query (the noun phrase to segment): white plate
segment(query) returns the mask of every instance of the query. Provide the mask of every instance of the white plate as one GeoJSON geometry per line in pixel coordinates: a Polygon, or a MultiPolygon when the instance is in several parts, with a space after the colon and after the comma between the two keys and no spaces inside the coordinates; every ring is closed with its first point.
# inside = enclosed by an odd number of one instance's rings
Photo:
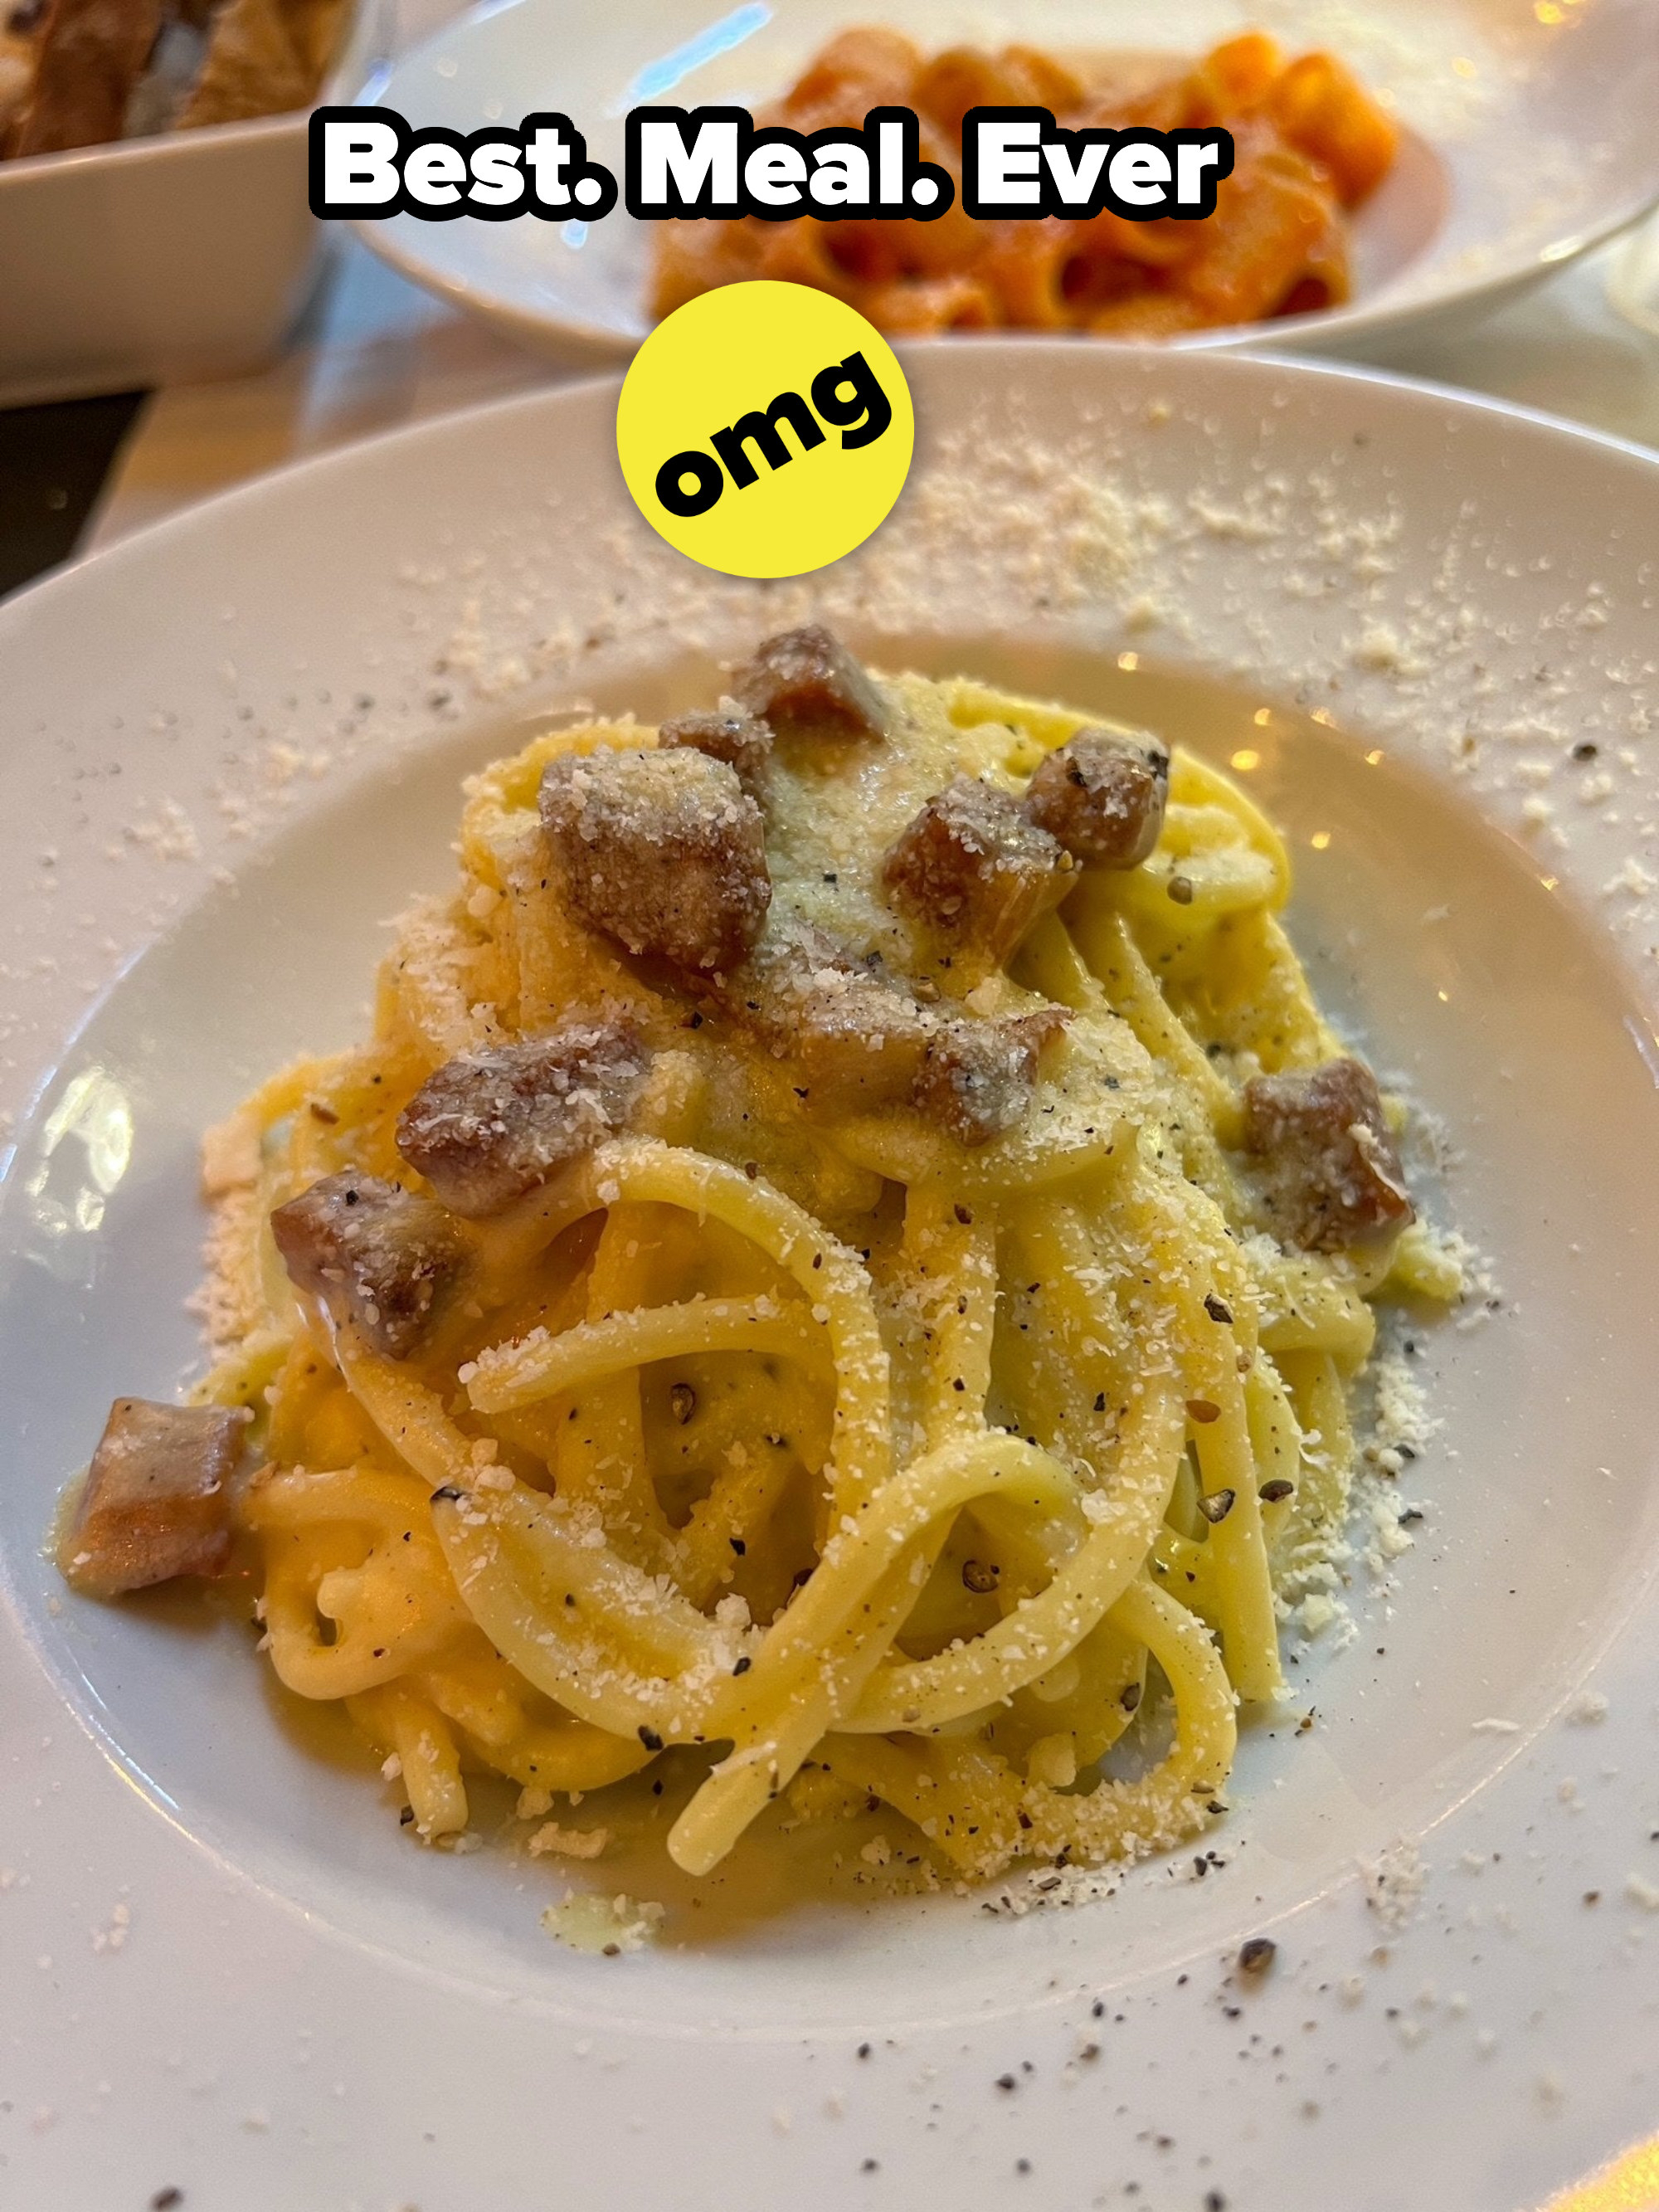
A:
{"type": "Polygon", "coordinates": [[[802,585],[728,584],[669,553],[629,504],[612,458],[612,387],[546,393],[413,431],[269,478],[114,549],[0,609],[10,741],[0,760],[0,928],[8,977],[0,1101],[15,1133],[0,1195],[0,2194],[8,2204],[102,2212],[180,2186],[190,2211],[672,2204],[677,2212],[935,2204],[1198,2212],[1212,2189],[1240,2212],[1521,2212],[1655,2118],[1656,1748],[1659,1238],[1655,600],[1659,471],[1651,457],[1489,405],[1312,365],[992,343],[912,354],[920,444],[909,489],[861,554],[802,585]],[[712,683],[712,659],[812,608],[884,659],[973,670],[1152,718],[1245,773],[1290,827],[1302,866],[1295,925],[1326,989],[1443,1121],[1455,1156],[1447,1202],[1494,1264],[1500,1310],[1423,1340],[1443,1435],[1409,1481],[1429,1515],[1388,1599],[1356,1577],[1357,1641],[1297,1679],[1321,1724],[1252,1735],[1203,1881],[1186,1858],[1139,1870],[1106,1903],[1010,1918],[963,1898],[784,1907],[752,1880],[634,1958],[578,1957],[538,1927],[562,1876],[492,1848],[460,1858],[413,1847],[363,1759],[319,1756],[284,1716],[241,1628],[205,1629],[169,1599],[105,1609],[69,1598],[39,1550],[55,1495],[119,1389],[165,1393],[193,1361],[194,1138],[261,1071],[360,1027],[384,917],[448,872],[458,775],[542,714],[586,698],[653,709],[712,683]],[[1416,1911],[1392,1929],[1366,1904],[1357,1864],[1406,1838],[1427,1869],[1416,1911]],[[1281,1948],[1267,1985],[1244,1996],[1227,1974],[1240,1939],[1267,1930],[1281,1948]]]}
{"type": "MultiPolygon", "coordinates": [[[[1379,354],[1408,331],[1467,319],[1611,235],[1659,199],[1659,49],[1650,0],[1119,0],[1104,14],[1096,0],[1025,0],[1018,6],[960,0],[785,1],[721,8],[717,0],[489,0],[370,78],[362,96],[395,108],[411,123],[468,130],[542,109],[566,112],[586,137],[591,155],[621,175],[623,114],[643,100],[761,106],[779,94],[835,28],[875,19],[906,30],[925,46],[1014,38],[1062,48],[1157,50],[1183,57],[1249,25],[1268,27],[1292,51],[1322,45],[1340,52],[1395,106],[1406,132],[1396,168],[1355,221],[1355,298],[1348,307],[1271,325],[1271,344],[1379,354]]],[[[623,360],[649,326],[645,301],[650,228],[617,211],[600,223],[362,222],[368,245],[408,276],[556,359],[623,360]]],[[[1203,349],[1261,343],[1261,325],[1194,334],[1175,343],[1203,349]]]]}

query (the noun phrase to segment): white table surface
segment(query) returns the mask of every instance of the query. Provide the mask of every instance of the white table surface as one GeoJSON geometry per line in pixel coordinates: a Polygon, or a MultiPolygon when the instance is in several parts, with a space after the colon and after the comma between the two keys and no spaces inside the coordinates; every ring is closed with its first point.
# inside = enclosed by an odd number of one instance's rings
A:
{"type": "MultiPolygon", "coordinates": [[[[179,507],[277,465],[383,430],[546,383],[567,374],[428,295],[387,269],[350,235],[341,236],[319,292],[284,357],[259,375],[210,385],[173,387],[154,395],[106,484],[82,550],[107,544],[179,507]]],[[[1393,365],[1411,374],[1499,396],[1659,448],[1659,332],[1640,329],[1618,313],[1607,296],[1608,270],[1624,247],[1616,246],[1563,271],[1528,295],[1459,336],[1422,343],[1393,365]]]]}

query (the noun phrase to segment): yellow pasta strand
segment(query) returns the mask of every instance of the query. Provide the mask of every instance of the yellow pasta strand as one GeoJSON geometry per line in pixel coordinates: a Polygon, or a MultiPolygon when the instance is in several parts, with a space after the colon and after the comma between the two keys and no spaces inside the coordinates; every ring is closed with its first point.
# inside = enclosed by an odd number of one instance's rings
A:
{"type": "MultiPolygon", "coordinates": [[[[544,1793],[607,1789],[676,1747],[707,1765],[668,1839],[681,1868],[706,1874],[784,1790],[798,1805],[876,1794],[908,1818],[946,1866],[978,1879],[1025,1856],[1089,1865],[1169,1847],[1213,1819],[1234,1754],[1238,1712],[1281,1693],[1274,1593],[1326,1554],[1345,1514],[1353,1449],[1346,1392],[1372,1349],[1377,1295],[1455,1296],[1456,1261],[1425,1228],[1364,1254],[1286,1252],[1268,1237],[1238,1157],[1245,1073],[1311,1066],[1336,1051],[1279,918],[1291,883],[1279,834],[1226,777],[1177,751],[1163,838],[1143,868],[1089,871],[999,970],[940,977],[981,1012],[1064,1008],[1070,1023],[1023,1122],[971,1152],[909,1109],[815,1119],[778,1060],[642,975],[550,895],[535,794],[550,759],[655,743],[655,732],[612,721],[545,734],[470,783],[456,895],[416,906],[383,968],[369,1042],[273,1077],[210,1141],[210,1181],[226,1205],[218,1288],[238,1321],[197,1399],[252,1408],[264,1464],[239,1507],[262,1565],[265,1640],[277,1675],[298,1696],[340,1700],[400,1781],[423,1840],[454,1838],[469,1820],[467,1776],[483,1769],[544,1793]],[[409,1180],[394,1141],[400,1109],[443,1060],[605,1003],[627,1010],[651,1045],[651,1076],[632,1127],[487,1221],[455,1224],[460,1273],[410,1358],[390,1359],[290,1288],[264,1221],[270,1207],[342,1167],[409,1180]],[[1146,1711],[1170,1713],[1168,1749],[1133,1780],[1091,1771],[1146,1711]]],[[[857,786],[779,759],[769,771],[768,838],[778,902],[863,947],[885,913],[873,872],[885,840],[958,770],[1013,788],[1085,718],[972,683],[894,679],[901,731],[857,786]]]]}

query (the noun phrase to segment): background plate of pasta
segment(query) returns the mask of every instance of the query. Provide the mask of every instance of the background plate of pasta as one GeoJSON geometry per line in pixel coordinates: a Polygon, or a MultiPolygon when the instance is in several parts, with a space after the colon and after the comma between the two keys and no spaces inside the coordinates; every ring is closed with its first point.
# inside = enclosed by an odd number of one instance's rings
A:
{"type": "Polygon", "coordinates": [[[523,2203],[547,2185],[598,2204],[915,2202],[1530,2209],[1650,2126],[1654,1669],[1655,896],[1650,459],[1500,410],[1322,367],[987,342],[918,356],[916,473],[884,530],[834,570],[780,587],[693,572],[644,527],[606,458],[612,387],[536,395],[291,471],[101,556],[8,607],[6,1170],[3,1185],[0,1894],[11,2049],[0,2141],[21,2203],[523,2203]]]}
{"type": "Polygon", "coordinates": [[[1638,218],[1659,194],[1659,162],[1648,127],[1659,77],[1647,0],[1536,5],[1530,0],[1364,0],[1336,9],[1313,0],[1124,0],[1109,9],[1058,0],[1000,10],[906,0],[883,9],[783,4],[715,10],[696,0],[658,0],[627,9],[519,0],[476,10],[378,72],[364,92],[410,119],[465,131],[539,107],[571,115],[595,157],[621,173],[624,114],[635,105],[733,103],[803,131],[854,123],[884,103],[915,109],[927,158],[958,173],[961,117],[975,104],[1040,105],[1066,126],[1228,127],[1237,158],[1212,219],[1131,223],[1109,213],[1087,221],[972,222],[959,208],[930,222],[641,222],[618,213],[599,223],[365,222],[364,240],[407,275],[561,360],[625,359],[657,318],[714,285],[757,277],[807,283],[846,298],[894,337],[969,337],[1001,329],[1205,348],[1261,343],[1376,354],[1492,304],[1638,218]]]}

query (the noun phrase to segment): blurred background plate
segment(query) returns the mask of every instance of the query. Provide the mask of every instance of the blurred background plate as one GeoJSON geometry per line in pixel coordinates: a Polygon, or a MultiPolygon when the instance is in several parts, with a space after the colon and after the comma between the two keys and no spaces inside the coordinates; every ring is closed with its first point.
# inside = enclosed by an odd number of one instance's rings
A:
{"type": "MultiPolygon", "coordinates": [[[[586,137],[591,155],[621,174],[623,114],[641,100],[765,106],[836,30],[872,21],[899,28],[926,47],[1017,40],[1066,52],[1159,52],[1188,59],[1244,27],[1267,28],[1291,52],[1324,46],[1340,53],[1393,107],[1405,131],[1400,159],[1382,187],[1354,217],[1356,296],[1343,307],[1290,320],[1198,333],[1173,343],[1196,349],[1267,343],[1382,356],[1398,337],[1455,324],[1492,306],[1613,234],[1659,200],[1659,29],[1652,0],[1118,0],[1109,9],[1073,0],[963,6],[946,0],[746,0],[730,10],[697,0],[509,0],[475,9],[369,78],[359,96],[392,106],[415,125],[441,124],[465,131],[542,109],[566,112],[586,137]]],[[[619,210],[600,223],[424,222],[405,216],[358,226],[370,246],[405,275],[558,361],[626,359],[649,325],[645,303],[649,230],[619,210]]]]}

